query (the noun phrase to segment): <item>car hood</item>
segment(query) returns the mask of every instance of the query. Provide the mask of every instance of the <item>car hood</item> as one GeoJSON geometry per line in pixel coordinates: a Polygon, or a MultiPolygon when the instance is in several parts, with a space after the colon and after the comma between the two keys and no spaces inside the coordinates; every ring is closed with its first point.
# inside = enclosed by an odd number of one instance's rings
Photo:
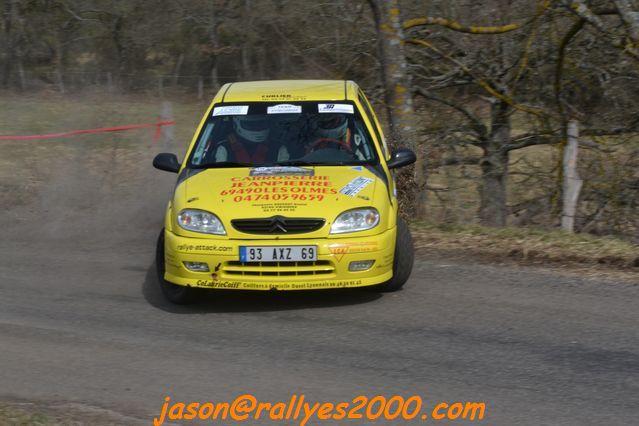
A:
{"type": "MultiPolygon", "coordinates": [[[[337,216],[344,211],[360,207],[376,207],[382,215],[386,215],[390,198],[387,181],[382,170],[371,166],[318,166],[310,167],[226,168],[185,170],[180,176],[173,202],[174,214],[185,208],[206,210],[217,215],[223,223],[229,238],[273,238],[273,235],[248,235],[235,229],[230,220],[266,218],[281,216],[289,218],[320,218],[325,220],[325,225],[320,229],[311,233],[287,235],[278,235],[278,238],[301,238],[324,237],[329,234],[330,226],[337,216]]],[[[205,234],[195,234],[178,228],[180,234],[201,237],[205,234]]]]}

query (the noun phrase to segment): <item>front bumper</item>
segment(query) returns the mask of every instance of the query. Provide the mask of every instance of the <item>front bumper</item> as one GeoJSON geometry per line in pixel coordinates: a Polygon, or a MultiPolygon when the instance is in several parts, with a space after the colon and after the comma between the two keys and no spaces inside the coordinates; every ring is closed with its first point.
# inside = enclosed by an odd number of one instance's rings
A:
{"type": "Polygon", "coordinates": [[[392,278],[392,272],[396,227],[381,234],[365,237],[352,238],[248,240],[189,238],[176,235],[170,231],[165,231],[165,280],[174,284],[195,287],[219,289],[268,290],[299,290],[359,287],[380,284],[392,278]],[[317,262],[280,263],[266,262],[259,264],[240,263],[239,258],[239,246],[259,246],[317,245],[318,250],[317,262]],[[349,264],[354,261],[365,261],[374,260],[372,267],[364,271],[349,272],[349,264]],[[208,264],[210,272],[193,272],[185,267],[184,262],[202,262],[208,264]]]}

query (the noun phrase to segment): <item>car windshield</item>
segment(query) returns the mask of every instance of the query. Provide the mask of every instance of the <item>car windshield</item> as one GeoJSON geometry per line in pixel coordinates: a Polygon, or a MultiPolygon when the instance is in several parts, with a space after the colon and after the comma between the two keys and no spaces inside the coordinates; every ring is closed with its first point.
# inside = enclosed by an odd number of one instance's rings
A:
{"type": "Polygon", "coordinates": [[[343,101],[340,103],[316,102],[217,104],[204,125],[187,164],[192,168],[327,165],[351,165],[376,164],[378,159],[372,139],[354,104],[343,101]]]}

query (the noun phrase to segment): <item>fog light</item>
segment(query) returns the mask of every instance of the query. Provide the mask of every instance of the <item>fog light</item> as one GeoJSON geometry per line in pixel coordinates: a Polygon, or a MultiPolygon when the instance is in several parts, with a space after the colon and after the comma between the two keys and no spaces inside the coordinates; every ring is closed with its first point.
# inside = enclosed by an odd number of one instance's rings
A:
{"type": "Polygon", "coordinates": [[[185,261],[183,263],[188,270],[196,272],[209,272],[209,268],[207,263],[197,262],[189,262],[185,261]]]}
{"type": "Polygon", "coordinates": [[[356,261],[350,262],[349,267],[349,271],[353,272],[356,271],[363,271],[367,270],[371,268],[375,261],[373,260],[368,260],[364,261],[356,261]]]}

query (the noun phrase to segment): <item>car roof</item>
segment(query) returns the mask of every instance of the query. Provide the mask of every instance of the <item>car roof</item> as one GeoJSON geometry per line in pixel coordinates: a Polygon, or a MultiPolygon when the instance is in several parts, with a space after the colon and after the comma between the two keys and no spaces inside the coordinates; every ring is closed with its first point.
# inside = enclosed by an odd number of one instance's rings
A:
{"type": "Polygon", "coordinates": [[[357,95],[357,86],[353,81],[343,80],[269,80],[265,81],[257,81],[228,83],[222,87],[213,102],[254,102],[309,101],[328,101],[351,100],[357,95]]]}

